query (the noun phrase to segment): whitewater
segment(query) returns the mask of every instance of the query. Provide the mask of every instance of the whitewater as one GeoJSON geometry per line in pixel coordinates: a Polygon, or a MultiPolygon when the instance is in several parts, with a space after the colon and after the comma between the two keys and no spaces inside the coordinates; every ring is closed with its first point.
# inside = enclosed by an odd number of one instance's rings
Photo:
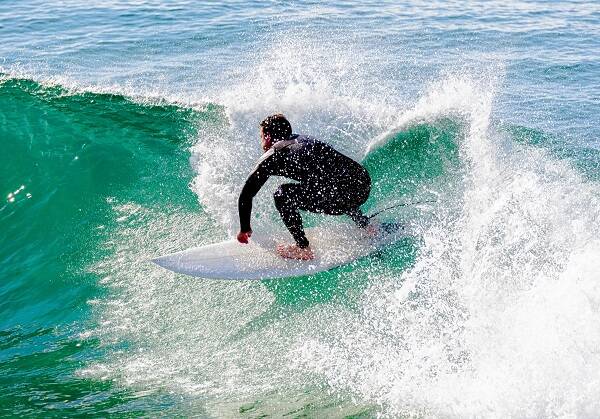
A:
{"type": "MultiPolygon", "coordinates": [[[[600,413],[600,175],[599,110],[600,8],[585,2],[444,3],[396,5],[392,4],[229,3],[194,7],[186,2],[102,2],[90,11],[82,2],[44,4],[28,0],[0,11],[0,119],[1,157],[0,248],[0,367],[4,392],[0,397],[2,415],[45,416],[49,415],[251,417],[385,417],[594,418],[600,413]],[[286,113],[295,131],[319,137],[364,164],[374,181],[365,209],[372,211],[402,202],[424,202],[394,210],[417,234],[354,264],[311,276],[246,283],[195,279],[167,272],[148,261],[159,255],[226,239],[237,233],[237,195],[260,153],[257,122],[277,110],[286,113]]],[[[282,228],[271,198],[279,179],[271,179],[255,199],[253,226],[264,230],[282,228]]],[[[306,215],[307,226],[329,223],[329,216],[306,215]]]]}

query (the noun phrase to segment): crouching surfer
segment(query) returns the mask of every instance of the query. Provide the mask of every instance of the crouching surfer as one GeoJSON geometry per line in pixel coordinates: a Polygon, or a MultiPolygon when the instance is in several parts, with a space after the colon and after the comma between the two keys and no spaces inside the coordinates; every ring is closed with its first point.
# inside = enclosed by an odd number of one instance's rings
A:
{"type": "Polygon", "coordinates": [[[237,236],[237,240],[242,243],[247,243],[252,231],[250,223],[253,198],[258,192],[270,176],[282,176],[297,182],[281,184],[274,194],[274,203],[284,223],[294,239],[295,244],[278,246],[277,251],[284,258],[307,260],[313,259],[314,255],[304,231],[300,210],[331,215],[348,215],[360,228],[368,228],[370,219],[361,212],[360,207],[369,197],[371,182],[368,172],[362,165],[334,149],[328,144],[306,135],[292,134],[291,125],[283,114],[275,114],[264,119],[260,124],[261,145],[264,153],[247,179],[239,197],[238,204],[240,223],[240,231],[237,236]]]}

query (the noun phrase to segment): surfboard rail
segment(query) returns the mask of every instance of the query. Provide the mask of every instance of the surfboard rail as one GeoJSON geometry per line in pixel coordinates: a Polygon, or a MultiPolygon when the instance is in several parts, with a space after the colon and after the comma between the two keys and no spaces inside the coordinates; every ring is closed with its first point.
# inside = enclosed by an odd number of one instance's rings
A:
{"type": "Polygon", "coordinates": [[[369,255],[409,235],[407,227],[399,222],[392,223],[380,223],[377,235],[370,236],[366,231],[348,223],[337,223],[305,229],[316,258],[308,261],[285,259],[278,255],[275,250],[278,243],[290,242],[284,231],[277,234],[254,233],[248,244],[241,244],[234,239],[189,249],[158,257],[151,260],[162,267],[174,272],[202,278],[228,280],[256,280],[302,276],[329,270],[369,255]]]}

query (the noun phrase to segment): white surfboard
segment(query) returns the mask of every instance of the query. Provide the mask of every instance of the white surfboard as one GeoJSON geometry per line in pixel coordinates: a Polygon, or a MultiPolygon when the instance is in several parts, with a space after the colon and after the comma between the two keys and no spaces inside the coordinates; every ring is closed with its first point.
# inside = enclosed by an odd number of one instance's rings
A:
{"type": "Polygon", "coordinates": [[[315,255],[314,259],[307,261],[285,259],[276,253],[277,243],[291,243],[291,237],[287,231],[272,235],[254,232],[248,244],[241,244],[234,239],[218,243],[198,247],[155,258],[153,262],[171,271],[196,277],[232,280],[256,280],[299,276],[312,274],[332,269],[368,255],[409,235],[408,229],[400,223],[380,223],[378,233],[374,236],[368,235],[366,231],[348,223],[337,223],[319,227],[307,228],[305,231],[315,255]]]}

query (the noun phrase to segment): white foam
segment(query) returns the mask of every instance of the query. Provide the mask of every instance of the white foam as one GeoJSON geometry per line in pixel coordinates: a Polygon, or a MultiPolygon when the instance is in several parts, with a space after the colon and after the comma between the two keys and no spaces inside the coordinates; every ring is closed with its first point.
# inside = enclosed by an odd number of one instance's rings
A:
{"type": "MultiPolygon", "coordinates": [[[[221,225],[206,224],[208,217],[182,214],[154,215],[142,226],[123,228],[110,245],[116,251],[105,263],[93,267],[112,291],[110,299],[94,304],[100,324],[92,334],[112,349],[107,358],[82,370],[83,375],[116,380],[141,391],[163,390],[197,399],[207,406],[269,398],[286,401],[323,387],[339,396],[351,394],[356,405],[378,405],[385,414],[436,417],[594,417],[598,411],[600,344],[599,232],[600,187],[542,150],[517,145],[490,126],[496,80],[459,73],[440,78],[406,113],[380,97],[374,98],[358,72],[353,52],[330,51],[309,42],[285,49],[275,48],[224,91],[211,94],[209,100],[224,106],[225,122],[203,129],[192,151],[192,163],[198,174],[192,185],[204,207],[221,225]],[[445,117],[459,117],[467,129],[458,147],[463,169],[457,192],[424,232],[416,263],[401,274],[393,267],[360,267],[338,274],[334,287],[352,283],[345,296],[358,306],[333,299],[310,307],[289,309],[270,285],[186,281],[146,262],[151,257],[214,238],[225,226],[232,234],[237,227],[236,201],[242,182],[259,154],[257,123],[264,115],[283,110],[298,128],[330,141],[357,158],[364,154],[369,139],[392,126],[392,130],[369,144],[376,148],[400,128],[445,117]],[[332,66],[317,65],[326,54],[332,66]],[[129,344],[126,350],[118,350],[122,342],[129,344]]],[[[277,222],[268,188],[259,195],[255,208],[262,226],[277,222]]],[[[143,215],[146,209],[114,205],[117,215],[127,209],[124,225],[143,215]]]]}
{"type": "MultiPolygon", "coordinates": [[[[490,128],[491,94],[484,90],[477,101],[459,109],[469,110],[470,130],[461,147],[466,173],[461,212],[425,232],[423,247],[414,267],[398,278],[379,277],[365,294],[360,315],[332,342],[315,337],[308,347],[298,348],[302,368],[313,368],[327,376],[333,386],[352,390],[364,398],[387,406],[397,414],[422,414],[445,417],[595,417],[600,407],[597,396],[600,386],[596,371],[600,363],[600,313],[598,309],[600,270],[599,245],[600,185],[584,179],[565,162],[556,161],[542,150],[516,145],[490,128]]],[[[455,90],[456,81],[449,79],[450,86],[439,85],[440,111],[445,112],[457,106],[446,101],[448,91],[455,90]]],[[[425,105],[426,113],[404,116],[409,121],[435,115],[430,106],[425,105]]],[[[435,88],[428,95],[423,103],[435,103],[435,88]]],[[[461,84],[463,90],[477,91],[477,85],[461,84]]]]}

